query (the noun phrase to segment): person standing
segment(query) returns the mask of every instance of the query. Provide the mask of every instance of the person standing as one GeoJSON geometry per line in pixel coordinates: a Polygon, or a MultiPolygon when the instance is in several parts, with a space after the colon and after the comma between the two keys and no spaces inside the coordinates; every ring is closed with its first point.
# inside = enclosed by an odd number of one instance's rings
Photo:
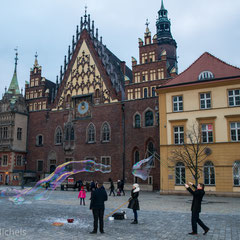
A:
{"type": "Polygon", "coordinates": [[[193,235],[197,235],[197,223],[202,227],[204,231],[203,235],[206,235],[209,230],[209,228],[203,223],[199,217],[199,215],[201,211],[201,204],[203,197],[205,194],[204,188],[204,184],[200,183],[199,183],[197,187],[192,183],[190,181],[189,184],[196,190],[194,191],[192,190],[188,184],[185,184],[186,189],[193,195],[192,205],[191,207],[192,215],[191,219],[192,227],[192,232],[188,234],[193,235]]]}
{"type": "Polygon", "coordinates": [[[114,196],[115,196],[114,188],[115,190],[114,184],[111,178],[109,178],[110,184],[110,191],[109,195],[110,197],[112,192],[114,196]]]}
{"type": "Polygon", "coordinates": [[[84,190],[84,186],[82,186],[78,196],[79,199],[80,197],[80,205],[82,205],[82,201],[84,206],[85,206],[86,191],[84,190]]]}
{"type": "Polygon", "coordinates": [[[137,210],[140,210],[138,198],[140,189],[139,185],[136,182],[134,185],[133,183],[133,188],[131,192],[131,198],[129,198],[129,203],[128,208],[132,209],[134,214],[134,221],[130,224],[138,224],[138,217],[137,210]]]}
{"type": "Polygon", "coordinates": [[[99,220],[100,229],[100,233],[104,234],[104,219],[103,221],[105,206],[104,202],[108,200],[107,192],[106,191],[102,184],[103,183],[98,183],[96,187],[96,190],[92,192],[91,202],[90,204],[90,208],[92,211],[94,219],[93,230],[93,231],[89,233],[93,234],[96,234],[97,232],[98,226],[98,222],[99,220]]]}
{"type": "Polygon", "coordinates": [[[124,187],[124,180],[122,178],[120,186],[120,193],[123,193],[123,196],[125,196],[124,187]]]}
{"type": "Polygon", "coordinates": [[[90,184],[90,190],[91,192],[95,190],[96,186],[95,187],[95,183],[93,179],[90,184]]]}

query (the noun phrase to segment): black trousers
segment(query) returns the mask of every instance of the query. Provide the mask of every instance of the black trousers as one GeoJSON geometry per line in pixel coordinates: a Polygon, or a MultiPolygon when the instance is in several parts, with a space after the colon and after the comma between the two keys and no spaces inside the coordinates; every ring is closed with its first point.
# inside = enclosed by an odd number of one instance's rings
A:
{"type": "Polygon", "coordinates": [[[85,204],[85,199],[84,198],[80,198],[80,205],[82,205],[82,201],[84,206],[85,204]]]}
{"type": "Polygon", "coordinates": [[[99,222],[100,228],[100,232],[103,232],[104,230],[104,223],[103,219],[104,215],[104,209],[92,209],[94,220],[94,227],[93,231],[96,231],[97,233],[98,225],[98,220],[99,222]]]}
{"type": "Polygon", "coordinates": [[[114,189],[113,191],[111,188],[109,195],[110,197],[112,192],[115,197],[115,194],[114,189]]]}
{"type": "Polygon", "coordinates": [[[197,223],[202,227],[204,231],[208,230],[208,227],[203,223],[199,217],[199,212],[192,211],[192,216],[191,220],[192,224],[192,232],[197,233],[197,223]]]}

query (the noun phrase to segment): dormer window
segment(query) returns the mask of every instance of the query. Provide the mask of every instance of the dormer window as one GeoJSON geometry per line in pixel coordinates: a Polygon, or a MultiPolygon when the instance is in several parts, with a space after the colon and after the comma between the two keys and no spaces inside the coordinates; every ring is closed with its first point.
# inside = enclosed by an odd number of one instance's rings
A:
{"type": "Polygon", "coordinates": [[[198,79],[198,80],[202,80],[213,79],[214,77],[213,73],[209,71],[204,71],[200,73],[198,79]]]}

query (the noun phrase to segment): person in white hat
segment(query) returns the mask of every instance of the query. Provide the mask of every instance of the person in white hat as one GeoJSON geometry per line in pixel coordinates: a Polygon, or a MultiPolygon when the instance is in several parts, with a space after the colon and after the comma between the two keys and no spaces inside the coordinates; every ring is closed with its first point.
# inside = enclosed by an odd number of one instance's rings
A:
{"type": "Polygon", "coordinates": [[[138,198],[140,189],[139,185],[136,182],[134,185],[133,183],[133,188],[131,192],[131,198],[129,198],[129,203],[128,208],[133,209],[134,217],[134,221],[130,224],[138,224],[138,217],[137,210],[140,210],[138,198]]]}

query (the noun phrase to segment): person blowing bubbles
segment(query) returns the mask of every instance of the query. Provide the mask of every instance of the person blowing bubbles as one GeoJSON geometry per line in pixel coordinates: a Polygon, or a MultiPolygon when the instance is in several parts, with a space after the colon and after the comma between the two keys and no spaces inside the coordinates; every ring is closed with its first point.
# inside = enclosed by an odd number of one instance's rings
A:
{"type": "Polygon", "coordinates": [[[188,234],[193,235],[197,235],[197,223],[202,227],[204,231],[203,235],[206,235],[209,230],[209,228],[203,223],[199,217],[199,215],[201,211],[201,204],[203,197],[205,194],[204,188],[204,184],[203,183],[199,183],[197,186],[197,187],[191,182],[190,181],[188,186],[188,184],[185,184],[186,189],[193,195],[192,205],[191,207],[192,215],[191,219],[192,227],[192,232],[188,234]],[[194,191],[192,190],[189,185],[190,185],[196,190],[194,191]]]}

